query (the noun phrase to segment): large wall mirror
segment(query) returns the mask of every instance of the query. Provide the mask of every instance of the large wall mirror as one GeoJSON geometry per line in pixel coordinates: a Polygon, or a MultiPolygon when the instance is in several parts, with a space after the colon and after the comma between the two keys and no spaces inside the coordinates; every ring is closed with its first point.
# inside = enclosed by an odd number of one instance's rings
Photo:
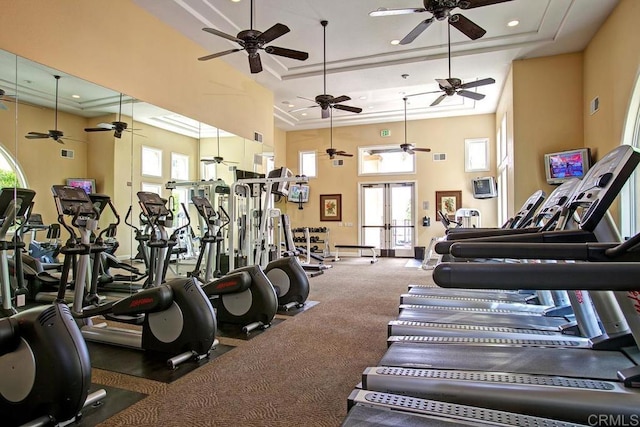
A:
{"type": "MultiPolygon", "coordinates": [[[[183,203],[189,207],[188,183],[176,190],[166,189],[169,181],[189,182],[196,186],[203,180],[222,180],[229,185],[235,180],[237,170],[266,173],[273,167],[273,147],[249,140],[132,98],[111,88],[105,88],[0,50],[0,88],[5,92],[0,98],[0,167],[1,179],[12,172],[18,177],[14,184],[35,190],[34,212],[40,214],[45,224],[57,223],[57,215],[51,192],[51,185],[67,183],[69,179],[95,181],[94,191],[110,196],[120,216],[118,231],[119,248],[117,255],[122,258],[132,258],[138,251],[133,229],[123,223],[126,215],[131,207],[130,220],[139,226],[137,192],[142,190],[158,192],[162,197],[174,196],[176,209],[183,203]]],[[[107,211],[101,223],[102,227],[116,218],[107,211]]],[[[194,233],[199,234],[197,224],[193,224],[194,233]]],[[[33,234],[25,239],[44,237],[33,234]]],[[[192,221],[197,214],[190,209],[192,221]]]]}

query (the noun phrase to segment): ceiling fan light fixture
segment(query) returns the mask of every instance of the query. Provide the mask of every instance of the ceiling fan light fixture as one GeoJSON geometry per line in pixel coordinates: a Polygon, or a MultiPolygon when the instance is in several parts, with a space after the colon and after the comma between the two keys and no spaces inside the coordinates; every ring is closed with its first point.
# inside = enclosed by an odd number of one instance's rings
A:
{"type": "Polygon", "coordinates": [[[396,46],[394,45],[398,45],[400,44],[400,40],[398,39],[393,39],[395,40],[391,40],[390,44],[396,46]]]}
{"type": "Polygon", "coordinates": [[[512,20],[507,23],[507,26],[512,27],[514,27],[520,24],[519,20],[512,20]]]}

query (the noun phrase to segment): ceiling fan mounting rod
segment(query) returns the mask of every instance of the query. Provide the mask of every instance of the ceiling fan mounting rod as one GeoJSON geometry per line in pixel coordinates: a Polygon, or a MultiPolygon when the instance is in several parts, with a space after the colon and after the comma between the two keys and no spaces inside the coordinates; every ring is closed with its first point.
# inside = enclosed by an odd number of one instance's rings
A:
{"type": "Polygon", "coordinates": [[[405,97],[403,98],[404,104],[404,143],[407,144],[407,97],[405,97]]]}
{"type": "Polygon", "coordinates": [[[58,117],[58,87],[60,76],[58,75],[53,75],[56,80],[56,86],[55,105],[55,112],[54,125],[54,129],[57,130],[58,129],[57,125],[58,117]]]}
{"type": "Polygon", "coordinates": [[[333,139],[333,134],[332,115],[332,109],[333,108],[329,107],[330,119],[330,146],[332,150],[333,148],[333,143],[332,145],[333,139]]]}
{"type": "Polygon", "coordinates": [[[449,79],[451,79],[451,49],[450,30],[451,26],[448,22],[447,26],[448,34],[448,63],[449,75],[449,79]]]}
{"type": "Polygon", "coordinates": [[[250,29],[253,30],[254,12],[254,0],[251,0],[250,5],[250,29]]]}
{"type": "Polygon", "coordinates": [[[320,22],[323,27],[323,89],[324,89],[323,93],[327,95],[326,82],[326,26],[328,25],[328,21],[324,20],[320,22]]]}

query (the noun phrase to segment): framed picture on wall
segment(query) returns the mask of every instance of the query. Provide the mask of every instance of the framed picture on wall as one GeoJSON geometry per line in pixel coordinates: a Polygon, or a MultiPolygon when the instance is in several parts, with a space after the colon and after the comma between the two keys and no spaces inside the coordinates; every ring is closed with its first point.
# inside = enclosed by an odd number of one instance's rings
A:
{"type": "Polygon", "coordinates": [[[341,194],[330,194],[328,195],[320,195],[320,221],[341,221],[342,219],[341,210],[342,212],[341,199],[341,194]]]}
{"type": "Polygon", "coordinates": [[[461,191],[436,191],[436,209],[442,212],[447,215],[450,220],[454,220],[456,210],[462,208],[461,201],[461,191]]]}

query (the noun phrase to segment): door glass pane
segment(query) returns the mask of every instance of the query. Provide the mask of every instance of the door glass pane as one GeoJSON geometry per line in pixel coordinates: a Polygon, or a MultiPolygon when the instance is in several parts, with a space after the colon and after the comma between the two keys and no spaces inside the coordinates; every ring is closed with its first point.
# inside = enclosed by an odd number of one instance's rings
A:
{"type": "Polygon", "coordinates": [[[381,186],[363,187],[363,245],[371,245],[382,249],[382,237],[384,221],[384,188],[381,186]]]}
{"type": "Polygon", "coordinates": [[[393,249],[412,249],[413,220],[412,201],[413,186],[407,185],[405,186],[391,186],[391,220],[392,232],[391,241],[393,249]]]}

